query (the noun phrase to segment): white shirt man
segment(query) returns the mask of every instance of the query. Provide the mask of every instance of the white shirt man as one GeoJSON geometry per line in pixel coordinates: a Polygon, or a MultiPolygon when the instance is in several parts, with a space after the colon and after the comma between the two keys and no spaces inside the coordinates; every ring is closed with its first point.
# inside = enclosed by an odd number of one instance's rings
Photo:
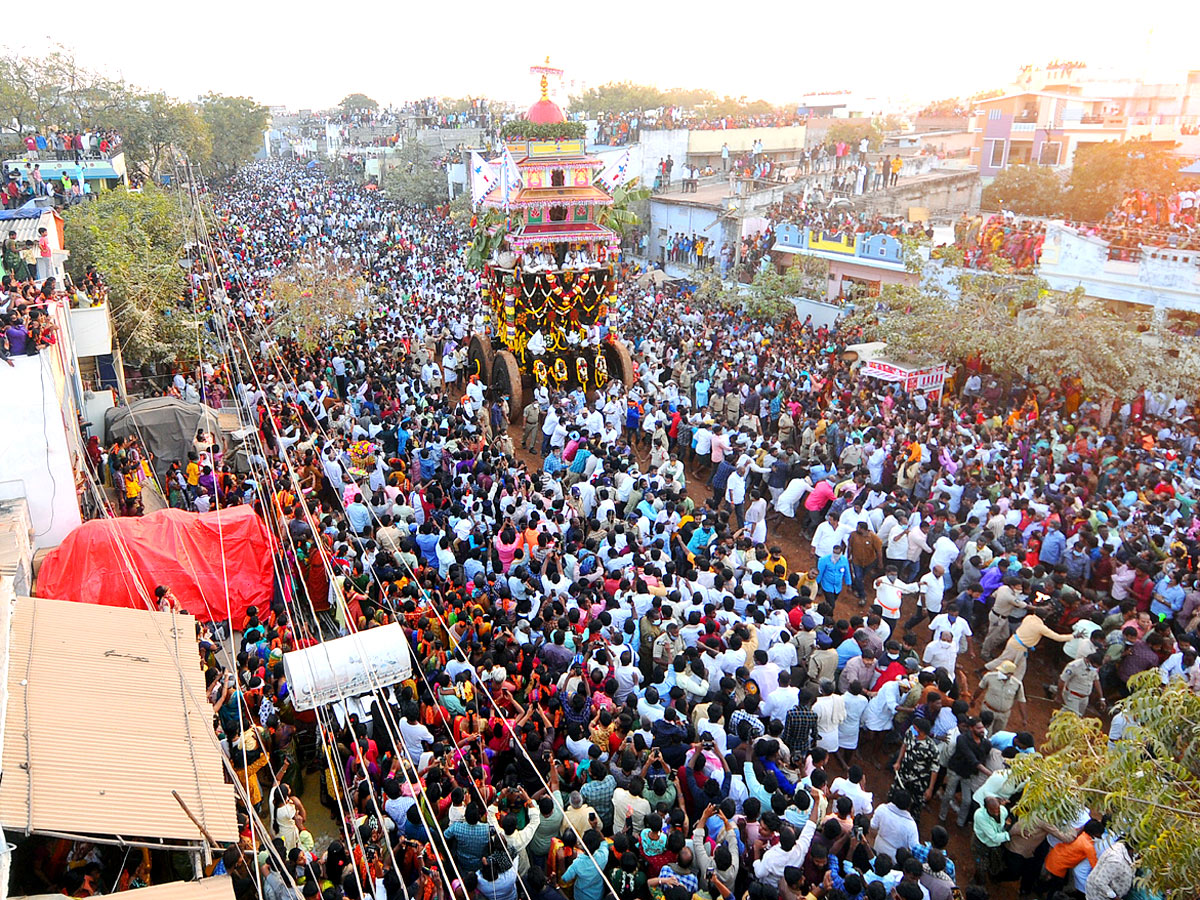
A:
{"type": "Polygon", "coordinates": [[[912,584],[902,581],[896,575],[885,575],[877,578],[874,584],[876,592],[876,603],[881,607],[883,617],[896,621],[900,616],[903,594],[918,592],[918,585],[912,584]]]}
{"type": "Polygon", "coordinates": [[[940,566],[935,566],[932,570],[921,577],[918,582],[925,609],[929,612],[931,617],[941,613],[944,596],[944,569],[940,566]]]}
{"type": "Polygon", "coordinates": [[[950,631],[954,636],[954,642],[961,648],[965,647],[967,637],[971,636],[973,632],[965,617],[958,615],[956,611],[951,611],[937,616],[932,620],[929,627],[934,635],[938,635],[942,631],[950,631]]]}
{"type": "Polygon", "coordinates": [[[906,810],[900,810],[890,802],[881,805],[872,816],[870,827],[876,834],[874,844],[875,854],[886,854],[894,859],[898,848],[912,849],[920,840],[917,827],[910,813],[906,810]]]}
{"type": "Polygon", "coordinates": [[[827,520],[819,524],[814,533],[811,544],[813,553],[816,558],[820,559],[831,554],[834,547],[839,541],[838,525],[827,520]]]}
{"type": "Polygon", "coordinates": [[[765,718],[784,722],[789,711],[798,705],[799,689],[792,685],[777,687],[763,703],[760,708],[761,713],[765,718]]]}
{"type": "Polygon", "coordinates": [[[942,534],[935,542],[932,551],[930,563],[931,570],[934,566],[941,566],[944,572],[949,570],[950,565],[958,558],[960,552],[958,547],[948,535],[942,534]]]}
{"type": "Polygon", "coordinates": [[[743,470],[739,469],[729,475],[725,495],[725,500],[732,506],[736,507],[742,505],[745,501],[745,491],[746,485],[743,470]]]}
{"type": "Polygon", "coordinates": [[[855,783],[844,777],[837,777],[830,786],[829,790],[830,796],[844,796],[852,801],[854,815],[870,815],[874,810],[873,796],[872,792],[864,790],[860,783],[855,783]]]}

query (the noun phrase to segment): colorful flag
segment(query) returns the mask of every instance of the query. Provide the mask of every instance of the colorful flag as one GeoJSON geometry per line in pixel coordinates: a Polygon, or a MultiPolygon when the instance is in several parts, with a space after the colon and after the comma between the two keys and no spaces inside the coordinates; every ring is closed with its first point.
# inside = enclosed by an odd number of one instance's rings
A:
{"type": "Polygon", "coordinates": [[[502,185],[502,195],[505,208],[522,185],[522,181],[520,171],[509,149],[506,147],[503,155],[501,179],[502,185]]]}
{"type": "Polygon", "coordinates": [[[621,153],[601,171],[596,180],[608,189],[612,190],[629,176],[630,158],[630,149],[628,147],[621,153]]]}
{"type": "Polygon", "coordinates": [[[471,178],[472,206],[478,206],[479,202],[490,192],[497,182],[497,175],[493,166],[486,162],[476,150],[471,152],[471,178]]]}

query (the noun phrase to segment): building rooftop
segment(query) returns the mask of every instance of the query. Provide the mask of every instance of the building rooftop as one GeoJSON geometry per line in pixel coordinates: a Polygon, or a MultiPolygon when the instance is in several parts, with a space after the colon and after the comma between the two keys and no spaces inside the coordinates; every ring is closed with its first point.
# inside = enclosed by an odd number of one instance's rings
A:
{"type": "Polygon", "coordinates": [[[3,748],[4,777],[0,784],[0,825],[24,833],[83,835],[102,841],[140,837],[193,845],[204,838],[173,796],[175,791],[216,841],[235,842],[238,837],[233,786],[224,780],[222,755],[212,731],[212,717],[200,668],[195,663],[195,619],[189,615],[124,609],[42,598],[18,597],[13,610],[7,668],[7,702],[3,748]]]}

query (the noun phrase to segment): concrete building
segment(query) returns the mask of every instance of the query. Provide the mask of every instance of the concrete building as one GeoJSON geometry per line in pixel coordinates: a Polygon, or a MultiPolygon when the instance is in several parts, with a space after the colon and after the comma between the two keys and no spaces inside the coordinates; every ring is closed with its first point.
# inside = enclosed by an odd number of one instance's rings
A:
{"type": "Polygon", "coordinates": [[[901,241],[888,235],[828,234],[789,223],[782,223],[776,227],[772,254],[778,267],[786,269],[794,255],[800,254],[826,260],[829,265],[828,287],[825,299],[838,301],[862,290],[869,296],[877,296],[881,286],[889,283],[917,284],[920,276],[906,269],[901,241]]]}
{"type": "Polygon", "coordinates": [[[1152,308],[1157,316],[1167,318],[1200,315],[1200,251],[1142,247],[1133,259],[1114,259],[1108,242],[1097,236],[1089,236],[1059,222],[1048,224],[1038,273],[1055,290],[1070,291],[1080,286],[1089,297],[1105,301],[1117,308],[1127,305],[1152,308]]]}
{"type": "MultiPolygon", "coordinates": [[[[107,305],[72,309],[64,299],[51,302],[46,312],[57,327],[57,341],[33,356],[14,357],[12,367],[3,366],[0,375],[6,393],[6,427],[0,431],[0,500],[25,500],[32,526],[34,550],[56,547],[82,520],[77,476],[86,464],[85,443],[89,433],[103,439],[103,413],[116,403],[116,391],[98,384],[103,360],[114,353],[112,324],[107,305]]],[[[120,364],[108,363],[118,371],[120,364]]]]}
{"type": "Polygon", "coordinates": [[[978,102],[969,127],[975,138],[971,158],[986,181],[1011,165],[1041,165],[1069,169],[1079,148],[1098,142],[1147,139],[1172,148],[1188,129],[1200,124],[1200,71],[1189,72],[1176,84],[1146,84],[1130,79],[1090,77],[1085,69],[1069,66],[1023,71],[1014,91],[978,102]]]}

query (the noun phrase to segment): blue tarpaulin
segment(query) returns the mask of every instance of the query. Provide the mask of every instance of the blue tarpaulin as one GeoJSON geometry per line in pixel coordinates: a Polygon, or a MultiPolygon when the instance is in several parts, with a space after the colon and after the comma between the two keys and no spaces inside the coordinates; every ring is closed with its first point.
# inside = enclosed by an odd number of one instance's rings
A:
{"type": "Polygon", "coordinates": [[[40,217],[45,210],[41,207],[37,206],[34,200],[31,200],[19,208],[14,210],[0,210],[0,220],[6,220],[36,218],[40,217]]]}

